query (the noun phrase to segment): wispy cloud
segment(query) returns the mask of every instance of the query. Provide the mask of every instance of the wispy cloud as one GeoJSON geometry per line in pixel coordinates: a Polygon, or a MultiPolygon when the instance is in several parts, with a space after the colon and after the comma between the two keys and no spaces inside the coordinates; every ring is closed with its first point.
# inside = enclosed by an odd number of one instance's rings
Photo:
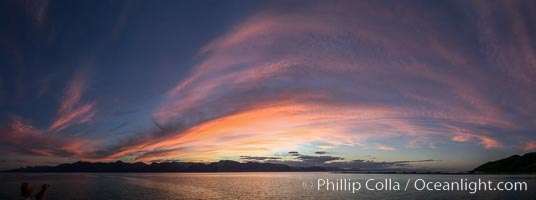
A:
{"type": "Polygon", "coordinates": [[[282,158],[279,157],[274,157],[258,156],[240,156],[240,159],[250,161],[256,161],[273,160],[277,160],[282,158]]]}
{"type": "Polygon", "coordinates": [[[536,150],[536,141],[529,141],[531,142],[526,142],[524,148],[525,151],[532,151],[536,150]]]}
{"type": "Polygon", "coordinates": [[[369,160],[354,160],[346,162],[332,162],[327,165],[330,166],[350,169],[369,170],[376,170],[374,171],[383,170],[394,170],[398,169],[411,168],[414,170],[417,168],[412,168],[414,164],[422,163],[437,162],[437,160],[428,159],[424,160],[415,160],[393,161],[387,161],[381,162],[369,160]]]}
{"type": "Polygon", "coordinates": [[[70,126],[83,124],[89,122],[95,114],[94,103],[81,103],[82,96],[86,87],[86,82],[81,72],[73,76],[65,89],[64,94],[58,109],[58,118],[47,128],[35,127],[29,120],[17,115],[10,116],[10,123],[6,125],[0,125],[0,141],[3,145],[0,147],[0,151],[11,154],[18,154],[49,157],[54,157],[73,158],[78,159],[86,157],[86,153],[95,151],[96,141],[89,138],[81,138],[74,134],[70,134],[62,132],[70,126]]]}
{"type": "Polygon", "coordinates": [[[23,1],[25,5],[27,12],[33,20],[34,22],[34,26],[39,28],[40,27],[44,25],[46,20],[48,8],[49,6],[49,1],[47,0],[31,0],[29,1],[23,1]]]}
{"type": "Polygon", "coordinates": [[[394,148],[389,146],[383,145],[377,145],[375,148],[379,150],[386,151],[393,151],[397,149],[394,148]]]}
{"type": "MultiPolygon", "coordinates": [[[[179,81],[150,105],[157,107],[146,117],[146,106],[132,105],[138,109],[113,112],[110,116],[114,118],[127,117],[145,121],[145,126],[128,135],[104,135],[108,138],[95,144],[90,138],[67,137],[69,132],[94,120],[97,113],[96,102],[88,98],[88,78],[83,71],[78,72],[67,82],[52,122],[40,128],[27,121],[18,119],[2,127],[2,142],[6,141],[12,150],[45,156],[75,156],[83,159],[108,160],[120,158],[132,158],[137,161],[166,160],[171,159],[212,161],[233,156],[237,159],[288,162],[273,156],[274,152],[288,152],[295,162],[338,163],[354,167],[397,166],[420,161],[376,162],[347,158],[348,154],[361,149],[379,154],[392,154],[408,149],[432,148],[436,151],[448,151],[440,147],[451,144],[488,150],[499,148],[534,150],[534,131],[536,127],[536,95],[533,91],[536,86],[536,60],[534,54],[534,27],[523,1],[495,2],[475,2],[456,1],[443,4],[407,2],[353,1],[319,2],[304,1],[300,6],[280,8],[277,4],[270,5],[226,28],[226,32],[209,41],[198,50],[190,73],[179,81]],[[313,156],[300,153],[317,151],[313,156]],[[344,148],[345,155],[337,155],[344,148]],[[36,140],[45,141],[42,146],[36,140]]],[[[120,34],[128,17],[138,8],[126,6],[116,23],[114,34],[120,34]]],[[[38,22],[46,19],[47,3],[45,1],[35,8],[38,22]]],[[[98,128],[112,131],[126,126],[119,120],[98,128]]]]}
{"type": "Polygon", "coordinates": [[[353,160],[345,161],[345,159],[341,157],[329,156],[317,156],[305,155],[292,152],[291,158],[276,157],[248,156],[241,156],[240,158],[244,160],[250,161],[270,163],[283,164],[294,166],[302,167],[319,166],[332,167],[345,169],[360,170],[372,170],[377,171],[386,170],[409,169],[416,170],[414,164],[425,163],[438,162],[438,160],[429,159],[421,160],[409,160],[387,161],[359,160],[353,160]]]}
{"type": "MultiPolygon", "coordinates": [[[[462,25],[449,21],[449,14],[432,6],[394,4],[387,6],[379,2],[346,2],[342,4],[315,3],[286,12],[263,11],[234,26],[226,33],[204,46],[198,54],[203,59],[193,68],[192,73],[167,93],[165,103],[153,113],[156,123],[170,128],[163,131],[154,131],[111,147],[97,155],[111,158],[138,154],[156,148],[164,150],[187,146],[189,151],[175,151],[164,156],[193,158],[201,153],[205,156],[215,158],[231,154],[243,155],[245,151],[257,154],[289,149],[316,142],[326,143],[325,147],[342,146],[361,146],[366,148],[391,151],[402,147],[417,148],[435,147],[439,143],[459,142],[472,143],[491,149],[508,145],[515,146],[520,144],[501,140],[504,136],[494,130],[514,135],[517,130],[536,130],[532,111],[536,110],[536,95],[529,92],[534,85],[534,76],[519,75],[519,71],[534,74],[529,47],[510,46],[517,51],[502,52],[493,49],[502,49],[493,16],[477,4],[478,20],[472,20],[471,12],[460,11],[462,25]],[[394,146],[376,145],[368,140],[403,138],[411,142],[407,145],[394,146]],[[523,63],[513,71],[508,63],[523,63]],[[462,26],[476,28],[465,31],[457,30],[462,26]]],[[[514,22],[513,33],[522,38],[505,38],[516,40],[529,41],[525,23],[514,22]]],[[[522,19],[505,10],[506,18],[522,19]]],[[[509,5],[508,9],[519,9],[518,5],[509,5]]]]}
{"type": "Polygon", "coordinates": [[[64,95],[61,102],[59,107],[58,112],[59,117],[55,120],[49,128],[49,131],[60,131],[68,127],[73,124],[80,124],[87,123],[94,116],[96,112],[94,109],[94,102],[88,103],[81,103],[81,99],[83,94],[86,89],[86,80],[84,76],[83,72],[78,72],[72,79],[68,84],[65,90],[64,95]]]}
{"type": "Polygon", "coordinates": [[[13,116],[11,124],[0,126],[0,140],[4,144],[0,147],[0,151],[11,154],[18,154],[51,157],[70,157],[72,158],[83,157],[86,151],[94,151],[93,147],[94,143],[88,139],[83,140],[70,135],[65,135],[51,134],[44,130],[34,127],[19,116],[13,116]]]}
{"type": "Polygon", "coordinates": [[[325,163],[330,161],[343,160],[345,159],[341,157],[331,156],[313,156],[305,155],[301,155],[296,158],[306,163],[325,163]]]}

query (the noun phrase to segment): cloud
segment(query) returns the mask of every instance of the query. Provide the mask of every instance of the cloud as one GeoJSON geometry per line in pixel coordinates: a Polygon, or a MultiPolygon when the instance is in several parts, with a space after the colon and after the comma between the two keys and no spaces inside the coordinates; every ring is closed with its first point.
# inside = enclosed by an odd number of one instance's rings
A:
{"type": "Polygon", "coordinates": [[[426,159],[428,160],[416,160],[398,161],[380,162],[368,160],[354,160],[346,162],[335,162],[329,163],[329,165],[328,166],[348,169],[363,170],[372,170],[376,171],[387,170],[400,169],[409,168],[413,167],[411,165],[416,163],[435,162],[438,160],[426,159]]]}
{"type": "Polygon", "coordinates": [[[324,145],[320,145],[322,146],[317,146],[318,148],[323,149],[331,149],[336,148],[336,146],[324,145]]]}
{"type": "Polygon", "coordinates": [[[33,127],[32,125],[28,123],[20,116],[12,116],[12,123],[8,125],[0,125],[0,140],[2,144],[0,147],[0,151],[6,153],[13,154],[34,155],[48,157],[83,157],[86,151],[94,151],[93,146],[93,141],[89,140],[82,140],[70,135],[63,135],[51,134],[44,130],[33,127]]]}
{"type": "MultiPolygon", "coordinates": [[[[290,160],[286,160],[281,162],[289,162],[286,164],[297,166],[295,165],[302,166],[315,166],[321,164],[327,163],[328,162],[340,160],[344,160],[345,159],[341,157],[331,156],[326,156],[321,154],[326,154],[329,152],[323,151],[319,151],[315,152],[315,154],[319,154],[322,156],[317,156],[307,155],[301,154],[296,151],[291,151],[287,154],[292,157],[290,160]]],[[[275,159],[271,157],[261,157],[263,161],[270,162],[281,159],[280,157],[276,157],[275,159]]]]}
{"type": "MultiPolygon", "coordinates": [[[[84,138],[72,132],[64,132],[69,127],[84,124],[90,121],[95,114],[94,107],[95,103],[81,103],[82,94],[85,90],[85,80],[82,73],[77,73],[69,83],[66,88],[57,112],[59,116],[48,128],[35,127],[29,120],[17,115],[11,115],[9,124],[0,124],[0,151],[5,153],[34,156],[69,158],[76,158],[78,159],[87,157],[88,152],[95,151],[97,144],[97,140],[90,138],[84,138]]],[[[82,128],[81,132],[85,131],[82,128]]]]}
{"type": "Polygon", "coordinates": [[[32,1],[23,1],[25,4],[26,9],[29,14],[32,18],[34,22],[34,26],[39,28],[40,27],[44,25],[46,20],[47,12],[49,5],[49,1],[47,0],[34,0],[36,1],[30,0],[32,1]]]}
{"type": "Polygon", "coordinates": [[[140,1],[134,0],[136,1],[132,1],[120,2],[123,3],[123,4],[119,13],[115,24],[113,28],[113,37],[115,38],[119,37],[120,32],[124,29],[125,24],[126,24],[130,15],[139,7],[140,1]]]}
{"type": "MultiPolygon", "coordinates": [[[[96,102],[87,100],[88,80],[83,72],[76,73],[66,86],[54,120],[47,128],[38,128],[23,120],[12,120],[11,124],[2,126],[2,142],[15,151],[46,156],[74,156],[90,159],[113,159],[128,157],[140,161],[175,159],[188,160],[217,160],[226,156],[251,155],[271,155],[275,152],[286,152],[295,159],[287,162],[336,163],[360,168],[377,166],[382,167],[399,166],[415,162],[376,162],[360,160],[343,162],[340,156],[311,156],[288,150],[314,145],[323,150],[344,147],[382,151],[437,147],[455,142],[487,149],[507,147],[529,150],[533,149],[534,135],[524,133],[536,130],[536,95],[532,92],[536,85],[536,74],[531,20],[526,18],[525,2],[452,2],[440,7],[430,4],[341,1],[337,2],[304,2],[302,6],[283,9],[268,7],[237,23],[199,49],[192,71],[164,94],[161,103],[153,111],[154,126],[141,129],[129,136],[113,136],[95,145],[91,139],[66,137],[71,128],[91,122],[96,114],[96,102]]],[[[133,7],[127,6],[117,20],[116,33],[120,32],[133,7]]],[[[46,18],[46,6],[40,5],[36,16],[42,21],[46,18]]],[[[271,156],[249,156],[253,160],[282,160],[271,156]]],[[[117,111],[111,116],[119,117],[140,111],[117,111]]],[[[122,124],[111,130],[122,128],[122,124]]]]}
{"type": "Polygon", "coordinates": [[[86,80],[82,72],[78,72],[69,83],[65,89],[64,95],[61,102],[59,107],[58,112],[59,117],[52,124],[49,128],[49,131],[60,131],[69,127],[74,124],[81,124],[89,122],[96,113],[94,109],[95,102],[87,103],[81,103],[81,99],[83,94],[86,89],[86,80]]]}
{"type": "Polygon", "coordinates": [[[174,159],[158,159],[156,160],[152,160],[149,162],[154,163],[160,163],[175,162],[179,162],[182,160],[174,159]]]}
{"type": "MultiPolygon", "coordinates": [[[[259,154],[287,149],[296,149],[302,145],[321,141],[327,147],[344,145],[391,151],[400,147],[380,145],[369,141],[402,138],[410,141],[409,148],[435,148],[438,143],[461,142],[479,145],[488,149],[520,144],[501,139],[520,130],[536,130],[534,116],[536,95],[529,92],[534,86],[534,76],[524,76],[522,72],[534,74],[534,69],[530,67],[530,47],[522,47],[519,55],[501,51],[504,42],[518,38],[498,38],[497,27],[488,9],[474,8],[479,19],[473,19],[470,13],[458,9],[460,23],[453,23],[445,10],[457,9],[457,6],[441,9],[427,5],[394,4],[386,5],[379,2],[345,2],[339,5],[316,2],[302,7],[279,12],[262,11],[230,28],[228,32],[210,42],[199,51],[200,62],[194,66],[192,72],[166,94],[164,102],[153,114],[156,123],[166,128],[127,138],[94,154],[99,157],[114,158],[141,153],[156,148],[164,150],[188,146],[188,151],[174,151],[166,156],[192,158],[201,154],[212,159],[229,155],[259,154]],[[509,63],[522,63],[511,70],[509,63]],[[475,29],[461,31],[460,27],[475,29]]],[[[523,23],[515,22],[511,30],[524,41],[529,37],[523,23]]],[[[504,12],[508,20],[514,13],[504,12]]],[[[520,9],[517,4],[507,9],[520,9]]],[[[531,135],[517,135],[529,139],[531,135]]]]}
{"type": "Polygon", "coordinates": [[[110,129],[109,132],[113,132],[123,128],[127,126],[128,124],[128,122],[124,122],[110,129]]]}
{"type": "Polygon", "coordinates": [[[502,147],[502,144],[498,141],[487,136],[473,133],[469,130],[461,128],[455,127],[450,127],[455,130],[455,136],[452,137],[452,141],[459,142],[468,142],[474,140],[476,140],[486,148],[493,148],[502,147]]]}
{"type": "MultiPolygon", "coordinates": [[[[422,160],[411,160],[389,161],[358,160],[342,161],[345,159],[341,157],[325,156],[296,155],[296,159],[280,159],[278,156],[277,159],[271,159],[268,157],[260,157],[259,161],[278,164],[285,164],[290,166],[301,167],[320,166],[338,168],[352,170],[371,170],[375,171],[392,170],[415,170],[419,169],[413,165],[415,164],[433,162],[438,162],[439,160],[428,159],[422,160]]],[[[374,157],[367,156],[373,159],[374,157]]]]}
{"type": "MultiPolygon", "coordinates": [[[[179,154],[185,150],[185,148],[173,148],[171,149],[158,149],[150,150],[139,153],[134,156],[136,156],[134,160],[135,161],[141,161],[160,160],[166,160],[165,158],[173,157],[173,155],[179,154]]],[[[170,159],[173,160],[177,160],[175,159],[170,159]]]]}
{"type": "Polygon", "coordinates": [[[524,150],[527,151],[532,151],[536,150],[536,141],[531,141],[526,143],[525,142],[524,150]]]}
{"type": "Polygon", "coordinates": [[[273,160],[277,160],[282,158],[278,157],[273,157],[257,156],[240,156],[240,159],[244,160],[253,161],[258,161],[273,160]]]}
{"type": "Polygon", "coordinates": [[[392,151],[396,150],[395,148],[383,145],[378,145],[374,148],[376,149],[384,151],[392,151]]]}
{"type": "Polygon", "coordinates": [[[331,161],[341,160],[345,159],[341,157],[329,156],[315,156],[303,155],[299,155],[301,156],[297,156],[297,159],[302,161],[306,163],[315,163],[313,164],[321,163],[325,163],[331,161]]]}
{"type": "Polygon", "coordinates": [[[299,156],[300,155],[299,152],[295,151],[292,151],[288,152],[289,155],[294,156],[299,156]]]}

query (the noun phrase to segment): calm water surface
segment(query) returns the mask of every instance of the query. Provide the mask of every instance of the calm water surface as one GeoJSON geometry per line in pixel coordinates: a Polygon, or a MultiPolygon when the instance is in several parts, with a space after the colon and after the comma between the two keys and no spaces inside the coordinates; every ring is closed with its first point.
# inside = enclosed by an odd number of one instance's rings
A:
{"type": "Polygon", "coordinates": [[[78,200],[95,199],[380,199],[536,199],[536,176],[532,175],[428,175],[414,174],[410,175],[394,174],[341,174],[300,172],[294,173],[279,172],[275,173],[0,173],[0,199],[18,199],[20,183],[24,181],[31,182],[34,186],[34,195],[42,184],[47,183],[51,185],[47,198],[51,200],[68,199],[78,200]],[[528,191],[479,191],[471,195],[468,191],[416,191],[412,181],[419,179],[430,181],[457,181],[461,179],[478,180],[479,178],[484,181],[523,181],[527,183],[528,191]],[[318,179],[328,179],[332,181],[343,179],[349,179],[363,183],[361,190],[354,192],[341,190],[337,191],[326,191],[326,186],[317,191],[318,179]],[[399,182],[402,191],[370,191],[364,188],[365,181],[369,179],[381,180],[389,179],[393,182],[399,182]],[[408,179],[411,180],[407,191],[403,191],[408,179]]]}

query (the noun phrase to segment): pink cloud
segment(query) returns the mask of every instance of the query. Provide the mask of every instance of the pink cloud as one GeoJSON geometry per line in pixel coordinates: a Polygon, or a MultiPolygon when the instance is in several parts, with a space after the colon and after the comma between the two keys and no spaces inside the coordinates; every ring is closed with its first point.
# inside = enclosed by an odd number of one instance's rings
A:
{"type": "MultiPolygon", "coordinates": [[[[453,141],[480,145],[487,149],[505,146],[495,133],[477,128],[519,130],[533,124],[513,119],[495,99],[494,88],[513,86],[508,82],[499,81],[503,75],[489,72],[505,66],[479,67],[481,58],[463,39],[451,38],[454,32],[441,26],[434,14],[423,8],[394,8],[403,10],[404,17],[375,3],[364,5],[358,2],[338,6],[321,4],[305,7],[298,12],[281,13],[261,12],[234,26],[226,33],[204,46],[199,53],[204,59],[195,65],[190,75],[167,93],[165,103],[153,113],[155,118],[161,124],[180,124],[182,128],[161,137],[147,137],[124,147],[110,156],[141,155],[140,159],[178,156],[193,158],[201,153],[212,158],[241,152],[239,148],[246,147],[254,154],[299,146],[313,142],[326,142],[329,146],[346,145],[360,145],[381,150],[394,150],[394,147],[367,145],[369,139],[404,137],[410,140],[408,148],[436,148],[436,143],[448,143],[436,138],[449,138],[453,141]],[[159,149],[161,153],[143,154],[152,149],[159,149]],[[188,151],[172,149],[189,146],[188,151]],[[418,32],[410,28],[419,23],[418,32]]],[[[520,91],[508,91],[521,106],[535,98],[520,91]]],[[[490,20],[485,15],[483,21],[490,20]]]]}
{"type": "Polygon", "coordinates": [[[468,142],[474,140],[476,140],[486,148],[496,148],[504,146],[498,141],[489,137],[480,135],[466,134],[468,135],[457,135],[452,138],[452,141],[459,142],[468,142]]]}
{"type": "Polygon", "coordinates": [[[9,125],[5,126],[0,126],[0,141],[4,142],[8,148],[1,150],[8,153],[43,156],[46,157],[69,158],[86,158],[88,153],[95,150],[96,141],[88,138],[80,138],[75,134],[65,134],[63,131],[70,126],[83,124],[89,122],[96,112],[94,108],[95,103],[82,103],[81,100],[86,87],[86,83],[82,73],[77,73],[65,88],[64,95],[58,109],[58,118],[47,128],[34,127],[29,121],[20,116],[13,116],[9,125]]]}
{"type": "MultiPolygon", "coordinates": [[[[92,156],[98,159],[113,159],[125,156],[133,156],[142,161],[155,159],[178,157],[185,159],[215,159],[231,155],[254,155],[294,148],[321,141],[326,146],[350,146],[391,151],[401,147],[380,145],[369,141],[403,138],[410,142],[405,146],[409,148],[435,148],[438,143],[460,142],[489,149],[507,145],[494,130],[516,131],[536,128],[532,120],[536,96],[528,94],[535,76],[525,76],[526,66],[531,63],[530,50],[524,47],[510,51],[494,51],[503,48],[495,33],[490,14],[477,8],[477,38],[467,38],[469,34],[456,32],[450,21],[444,21],[438,14],[423,7],[386,6],[376,2],[353,2],[342,5],[319,2],[293,11],[262,11],[230,28],[228,32],[208,43],[199,50],[200,60],[185,79],[179,82],[165,94],[164,103],[154,111],[153,116],[159,129],[108,147],[92,156]],[[484,50],[468,45],[467,40],[489,43],[484,50]],[[512,53],[520,51],[521,58],[512,53]]],[[[72,125],[87,123],[95,114],[94,103],[83,103],[82,97],[86,88],[84,77],[77,74],[67,87],[58,112],[59,116],[48,130],[61,131],[72,125]]],[[[527,30],[522,22],[514,22],[514,33],[527,43],[527,30]]],[[[65,149],[77,149],[80,144],[74,143],[65,149]]]]}
{"type": "Polygon", "coordinates": [[[50,126],[49,130],[60,131],[75,123],[81,124],[82,123],[86,123],[94,116],[95,112],[93,109],[94,103],[90,103],[92,104],[83,104],[82,106],[72,110],[68,110],[68,112],[63,112],[61,116],[50,126]]]}
{"type": "Polygon", "coordinates": [[[527,151],[532,151],[536,150],[536,141],[531,141],[526,143],[525,142],[524,150],[527,151]]]}
{"type": "Polygon", "coordinates": [[[22,117],[18,116],[14,116],[10,125],[6,126],[0,126],[0,130],[3,134],[0,134],[0,141],[4,142],[10,148],[3,149],[2,152],[29,155],[35,155],[49,157],[83,157],[84,153],[94,151],[94,142],[86,139],[82,140],[70,135],[64,135],[52,134],[44,130],[33,127],[32,125],[24,121],[22,117]]]}
{"type": "Polygon", "coordinates": [[[86,82],[85,78],[81,72],[78,72],[73,78],[67,86],[63,97],[59,107],[58,112],[59,117],[55,120],[49,128],[50,131],[60,131],[74,124],[81,124],[89,122],[91,118],[95,115],[94,104],[96,103],[81,103],[81,99],[84,92],[86,88],[86,82]]]}

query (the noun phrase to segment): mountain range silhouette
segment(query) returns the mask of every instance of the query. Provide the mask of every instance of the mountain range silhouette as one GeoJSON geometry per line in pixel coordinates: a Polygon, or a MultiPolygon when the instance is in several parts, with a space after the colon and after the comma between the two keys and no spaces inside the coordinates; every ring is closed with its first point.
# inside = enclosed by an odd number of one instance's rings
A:
{"type": "Polygon", "coordinates": [[[5,172],[281,172],[304,171],[332,171],[337,169],[332,168],[312,166],[313,167],[292,167],[282,164],[251,162],[242,163],[228,160],[223,160],[218,162],[208,163],[178,162],[156,162],[148,164],[142,162],[128,163],[120,161],[105,163],[107,162],[86,162],[80,161],[73,163],[62,164],[55,166],[31,166],[8,170],[5,172]]]}

